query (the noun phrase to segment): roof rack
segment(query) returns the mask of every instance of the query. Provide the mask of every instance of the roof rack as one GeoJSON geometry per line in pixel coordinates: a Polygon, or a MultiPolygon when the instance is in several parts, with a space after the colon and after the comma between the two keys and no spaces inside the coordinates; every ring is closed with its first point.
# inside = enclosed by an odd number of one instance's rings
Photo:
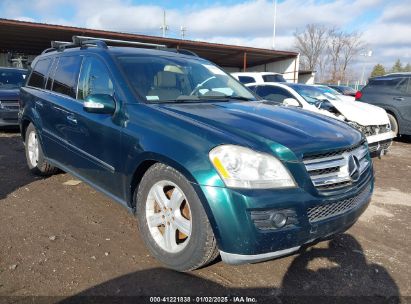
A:
{"type": "Polygon", "coordinates": [[[135,41],[120,40],[114,39],[94,37],[84,36],[72,36],[72,42],[60,41],[51,41],[51,47],[43,51],[42,54],[47,53],[53,51],[63,51],[67,48],[81,47],[82,48],[93,46],[104,49],[108,49],[107,43],[121,44],[137,46],[144,47],[152,47],[169,51],[198,57],[198,55],[190,50],[182,49],[177,49],[167,48],[167,46],[163,44],[147,43],[135,41]]]}
{"type": "Polygon", "coordinates": [[[166,50],[168,51],[177,53],[187,55],[198,57],[200,56],[194,52],[186,49],[178,48],[167,48],[166,50]]]}

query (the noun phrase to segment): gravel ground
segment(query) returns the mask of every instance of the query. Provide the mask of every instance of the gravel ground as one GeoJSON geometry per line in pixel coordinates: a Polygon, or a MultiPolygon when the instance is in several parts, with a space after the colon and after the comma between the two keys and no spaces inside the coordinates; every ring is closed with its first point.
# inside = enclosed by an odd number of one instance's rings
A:
{"type": "MultiPolygon", "coordinates": [[[[51,296],[70,297],[75,295],[116,296],[143,295],[192,295],[197,296],[230,295],[268,296],[264,299],[280,299],[283,295],[306,296],[379,296],[379,300],[395,303],[410,302],[411,292],[411,241],[410,233],[411,209],[411,140],[407,139],[395,142],[390,153],[381,159],[374,159],[376,175],[376,188],[370,207],[350,230],[331,241],[323,242],[296,254],[283,258],[253,265],[229,266],[218,260],[212,265],[188,274],[177,273],[163,268],[147,251],[137,231],[135,218],[119,205],[68,174],[62,173],[45,179],[32,176],[26,166],[23,147],[19,135],[15,131],[3,130],[0,135],[0,302],[18,301],[25,298],[12,296],[51,296]]],[[[60,298],[43,298],[55,303],[60,298]]],[[[354,298],[366,301],[367,297],[354,298]]]]}

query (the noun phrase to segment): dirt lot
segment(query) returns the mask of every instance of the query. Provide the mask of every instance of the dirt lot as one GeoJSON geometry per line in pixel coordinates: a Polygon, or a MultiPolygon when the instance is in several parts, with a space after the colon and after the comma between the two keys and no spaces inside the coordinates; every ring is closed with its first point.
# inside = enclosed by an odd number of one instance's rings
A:
{"type": "MultiPolygon", "coordinates": [[[[179,295],[262,295],[269,299],[278,299],[284,295],[306,295],[381,296],[380,300],[386,301],[393,296],[403,296],[399,299],[391,298],[390,302],[410,302],[411,290],[411,140],[407,139],[395,143],[390,154],[381,159],[374,160],[377,179],[375,192],[371,205],[357,223],[346,233],[329,242],[323,242],[298,254],[275,260],[254,265],[228,266],[218,261],[212,265],[188,274],[181,274],[165,269],[149,254],[137,232],[135,219],[125,209],[83,183],[78,183],[70,174],[59,174],[46,179],[36,178],[30,175],[26,167],[24,152],[18,133],[2,130],[0,137],[0,296],[146,295],[166,296],[179,295]]],[[[15,301],[19,298],[0,297],[0,301],[15,301]]]]}

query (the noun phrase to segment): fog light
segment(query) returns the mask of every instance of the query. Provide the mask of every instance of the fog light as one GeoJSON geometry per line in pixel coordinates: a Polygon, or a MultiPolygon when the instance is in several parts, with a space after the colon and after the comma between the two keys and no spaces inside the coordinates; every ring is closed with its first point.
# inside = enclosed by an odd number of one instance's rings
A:
{"type": "Polygon", "coordinates": [[[284,227],[287,221],[287,216],[285,214],[277,212],[279,213],[273,213],[270,219],[275,227],[279,228],[284,227]]]}

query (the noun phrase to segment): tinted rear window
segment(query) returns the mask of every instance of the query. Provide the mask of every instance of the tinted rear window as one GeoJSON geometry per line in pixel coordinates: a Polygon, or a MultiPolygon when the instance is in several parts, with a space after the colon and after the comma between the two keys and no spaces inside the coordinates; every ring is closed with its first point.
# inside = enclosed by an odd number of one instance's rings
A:
{"type": "Polygon", "coordinates": [[[255,79],[253,77],[247,76],[238,76],[240,82],[244,84],[251,83],[255,82],[255,79]]]}
{"type": "Polygon", "coordinates": [[[371,79],[369,82],[366,87],[364,87],[363,91],[372,90],[385,90],[394,91],[407,92],[408,78],[404,77],[385,77],[387,78],[383,78],[371,79]]]}
{"type": "Polygon", "coordinates": [[[76,96],[76,84],[81,63],[82,57],[78,56],[63,56],[65,57],[60,57],[54,76],[52,91],[66,95],[75,98],[76,96]]]}
{"type": "Polygon", "coordinates": [[[30,86],[38,88],[44,88],[45,79],[47,75],[51,60],[52,59],[47,59],[39,60],[36,64],[32,72],[29,80],[27,85],[30,86]]]}
{"type": "Polygon", "coordinates": [[[283,76],[281,75],[275,74],[277,75],[263,75],[262,77],[265,83],[266,82],[286,82],[283,76]]]}

